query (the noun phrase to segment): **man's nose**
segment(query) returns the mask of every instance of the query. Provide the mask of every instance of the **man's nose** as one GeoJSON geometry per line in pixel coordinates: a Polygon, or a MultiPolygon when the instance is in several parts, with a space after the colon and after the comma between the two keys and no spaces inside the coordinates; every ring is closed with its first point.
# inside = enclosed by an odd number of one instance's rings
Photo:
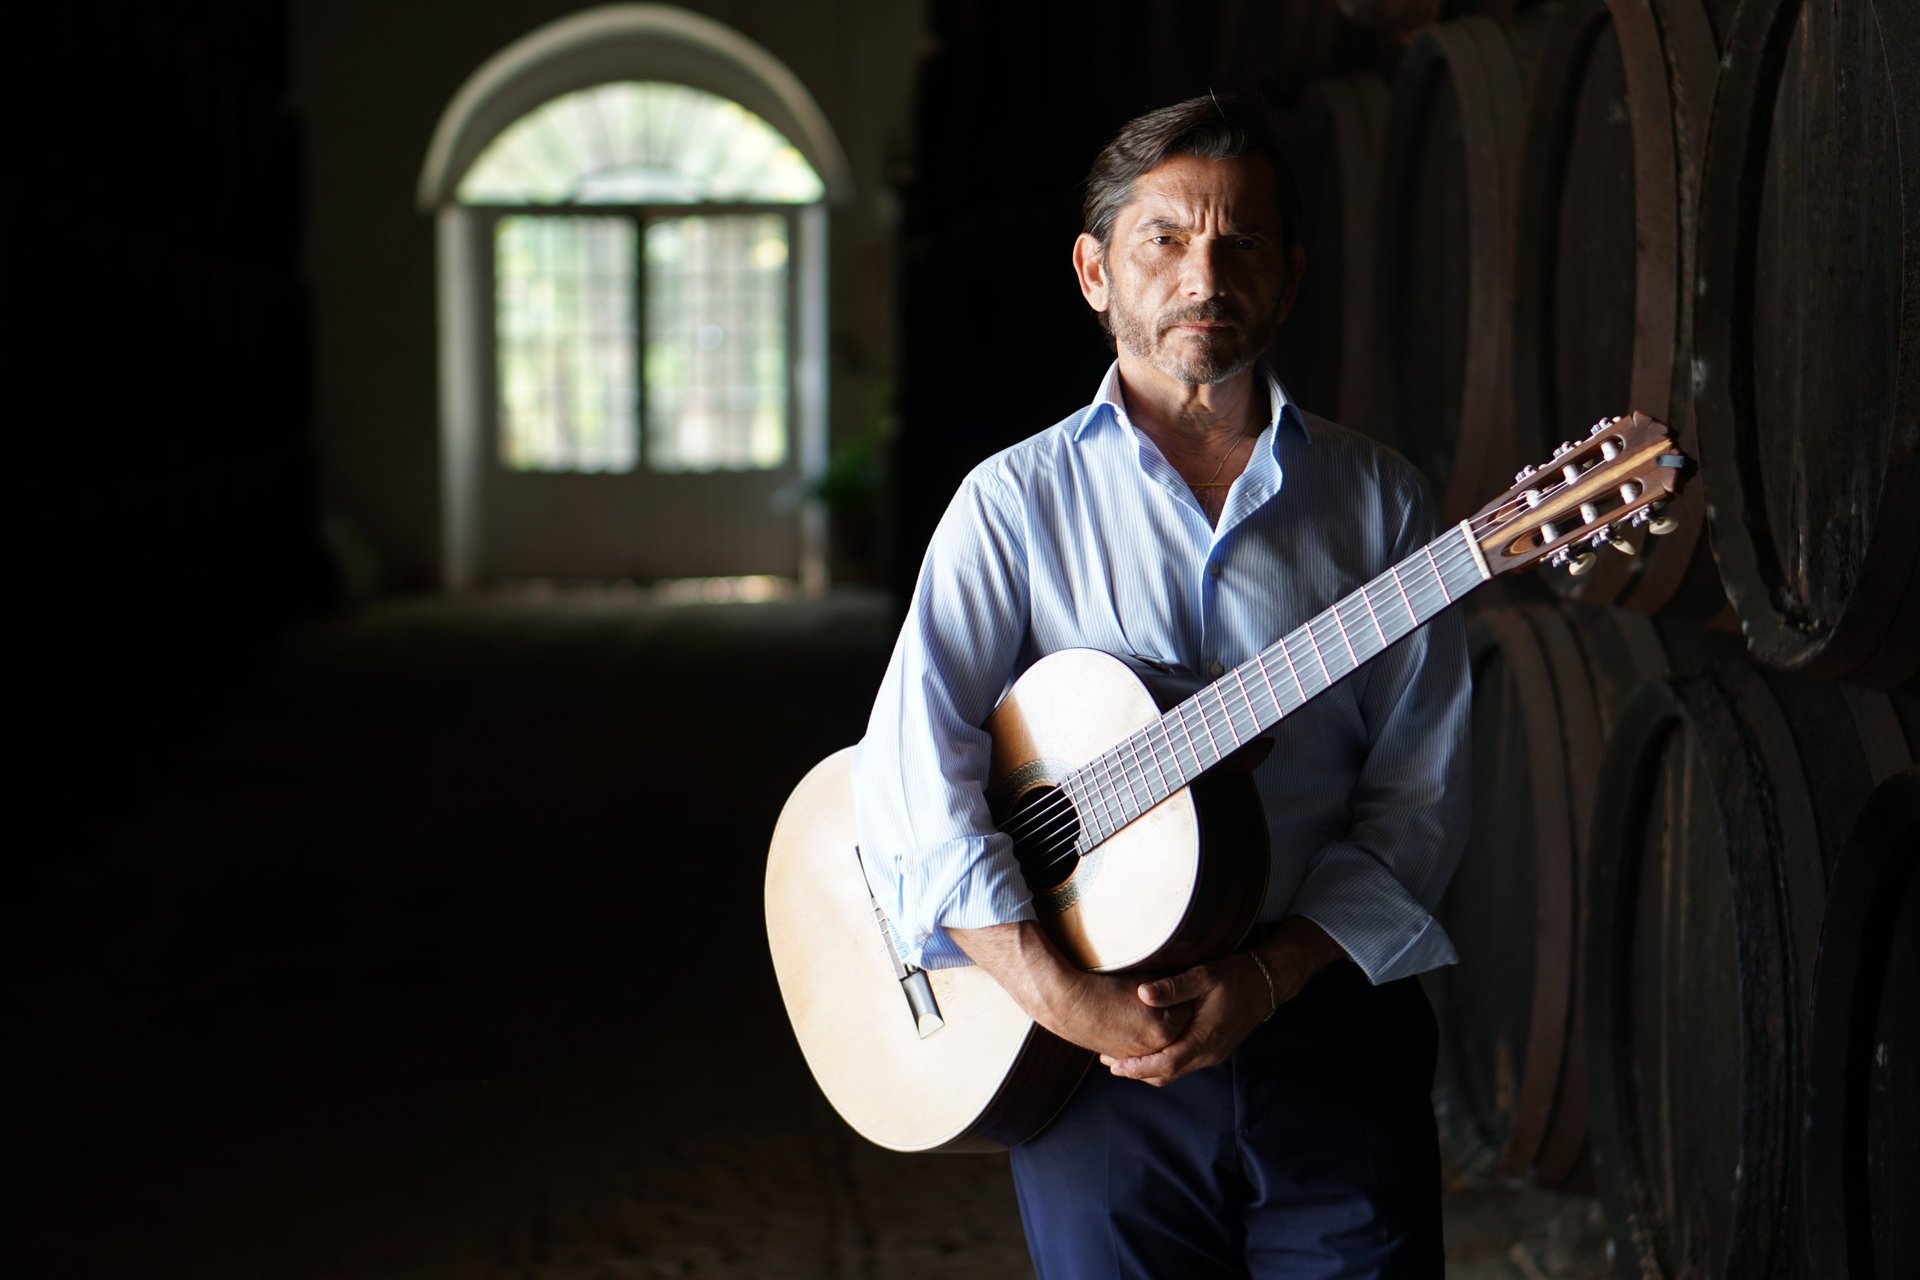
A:
{"type": "Polygon", "coordinates": [[[1221,249],[1217,242],[1209,239],[1191,241],[1184,257],[1181,285],[1184,293],[1190,297],[1208,299],[1223,295],[1224,275],[1219,257],[1221,249]]]}

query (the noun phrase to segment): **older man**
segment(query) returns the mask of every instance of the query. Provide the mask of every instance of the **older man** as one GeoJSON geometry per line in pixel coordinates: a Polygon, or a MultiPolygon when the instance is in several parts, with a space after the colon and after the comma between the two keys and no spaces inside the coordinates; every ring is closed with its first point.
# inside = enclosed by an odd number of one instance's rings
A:
{"type": "Polygon", "coordinates": [[[1041,1277],[1422,1276],[1441,1273],[1436,1142],[1428,1102],[1436,1049],[1432,1014],[1412,975],[1456,958],[1433,913],[1459,854],[1466,822],[1468,686],[1462,625],[1447,613],[1284,721],[1256,777],[1271,837],[1262,922],[1242,951],[1154,981],[1079,971],[1040,926],[1008,839],[995,831],[982,790],[991,747],[980,726],[1016,675],[1048,652],[1084,646],[1220,675],[1424,544],[1434,531],[1426,487],[1404,459],[1298,408],[1258,359],[1290,309],[1304,270],[1291,177],[1253,107],[1206,96],[1131,121],[1095,161],[1073,260],[1081,292],[1115,341],[1116,358],[1091,405],[977,467],[937,528],[854,768],[861,843],[874,884],[915,963],[980,965],[1042,1026],[1099,1054],[1103,1064],[1050,1127],[1012,1152],[1029,1247],[1041,1277]]]}

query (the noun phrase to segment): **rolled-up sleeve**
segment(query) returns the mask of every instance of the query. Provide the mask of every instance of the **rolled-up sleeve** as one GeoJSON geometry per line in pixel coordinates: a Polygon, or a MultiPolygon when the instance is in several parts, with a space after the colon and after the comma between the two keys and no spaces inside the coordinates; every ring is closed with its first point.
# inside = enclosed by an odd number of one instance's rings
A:
{"type": "Polygon", "coordinates": [[[934,534],[866,730],[854,756],[853,785],[862,857],[876,898],[889,913],[908,962],[935,969],[968,963],[945,931],[1032,919],[1033,909],[1009,839],[995,830],[984,794],[992,745],[982,726],[1011,680],[1025,642],[1029,606],[1025,519],[1018,493],[984,467],[972,474],[949,506],[934,534]]]}
{"type": "MultiPolygon", "coordinates": [[[[1453,944],[1434,914],[1463,850],[1471,814],[1471,692],[1464,621],[1453,607],[1376,659],[1364,673],[1360,704],[1367,728],[1366,753],[1350,796],[1351,825],[1342,837],[1315,851],[1292,901],[1290,912],[1312,919],[1343,947],[1376,984],[1457,961],[1453,944]]],[[[1398,563],[1433,537],[1431,502],[1420,483],[1403,490],[1406,517],[1390,558],[1398,563]]]]}

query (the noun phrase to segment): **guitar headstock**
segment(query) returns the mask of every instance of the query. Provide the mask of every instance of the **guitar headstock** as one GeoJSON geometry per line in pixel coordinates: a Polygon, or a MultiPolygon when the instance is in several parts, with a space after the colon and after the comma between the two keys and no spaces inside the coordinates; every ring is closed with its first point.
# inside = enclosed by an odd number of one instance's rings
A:
{"type": "Polygon", "coordinates": [[[1669,533],[1677,524],[1660,510],[1674,496],[1689,461],[1674,443],[1669,427],[1636,410],[1628,415],[1598,421],[1582,441],[1564,443],[1545,465],[1524,467],[1509,490],[1470,518],[1469,526],[1492,574],[1527,568],[1543,560],[1579,575],[1592,568],[1599,549],[1610,544],[1632,552],[1629,530],[1645,525],[1651,534],[1669,533]]]}

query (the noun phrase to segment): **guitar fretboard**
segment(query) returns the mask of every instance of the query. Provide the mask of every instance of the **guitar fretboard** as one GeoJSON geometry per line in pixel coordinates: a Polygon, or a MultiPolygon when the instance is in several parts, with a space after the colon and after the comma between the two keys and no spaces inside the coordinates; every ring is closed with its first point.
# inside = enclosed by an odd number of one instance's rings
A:
{"type": "Polygon", "coordinates": [[[1457,526],[1163,714],[1154,722],[1068,774],[1059,784],[1075,804],[1081,823],[1075,851],[1085,853],[1444,610],[1489,577],[1466,525],[1457,526]]]}

